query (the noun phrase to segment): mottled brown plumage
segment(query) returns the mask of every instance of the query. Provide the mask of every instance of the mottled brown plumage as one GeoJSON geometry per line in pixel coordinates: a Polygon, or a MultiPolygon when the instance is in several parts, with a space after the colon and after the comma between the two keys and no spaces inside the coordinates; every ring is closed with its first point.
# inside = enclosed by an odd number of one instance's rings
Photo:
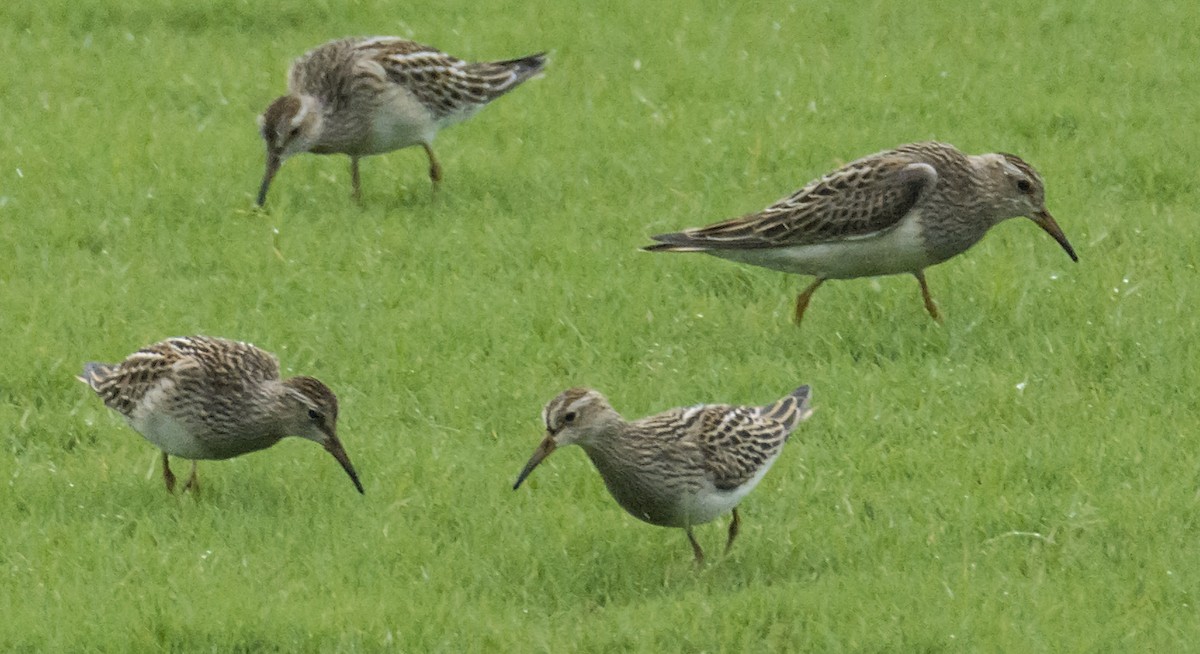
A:
{"type": "Polygon", "coordinates": [[[802,386],[780,400],[765,406],[699,405],[676,409],[630,422],[624,420],[598,391],[581,388],[566,390],[547,404],[542,414],[547,434],[520,474],[513,487],[517,489],[534,468],[559,446],[579,444],[598,470],[612,496],[630,514],[653,525],[685,528],[697,562],[703,562],[703,554],[691,527],[711,521],[724,512],[733,510],[726,548],[732,546],[740,521],[736,508],[741,499],[755,487],[774,462],[793,429],[811,414],[809,386],[802,386]]]}
{"type": "Polygon", "coordinates": [[[288,94],[274,100],[260,118],[260,129],[267,148],[267,164],[257,201],[264,205],[270,183],[284,159],[300,152],[350,155],[354,198],[360,198],[359,158],[421,144],[429,157],[431,179],[436,187],[442,171],[431,145],[438,130],[470,117],[482,107],[541,71],[546,61],[543,53],[507,61],[471,63],[460,60],[426,45],[394,37],[346,38],[323,44],[294,61],[289,73],[288,94]]]}
{"type": "Polygon", "coordinates": [[[169,455],[193,460],[192,473],[185,488],[198,486],[195,462],[202,459],[225,459],[270,447],[286,436],[293,435],[320,443],[339,461],[361,494],[364,490],[336,433],[338,403],[333,391],[313,377],[299,376],[281,380],[276,357],[248,343],[202,336],[170,338],[136,351],[118,364],[88,363],[79,379],[89,385],[109,407],[121,414],[133,428],[162,450],[164,481],[171,492],[176,480],[169,467],[169,455]]]}
{"type": "Polygon", "coordinates": [[[940,319],[922,271],[969,249],[995,225],[1011,217],[1028,216],[1054,238],[1073,260],[1078,260],[1074,250],[1044,204],[1043,178],[1028,164],[1012,154],[967,155],[952,146],[934,141],[910,144],[861,158],[817,179],[760,212],[710,225],[651,237],[660,243],[643,248],[649,251],[698,252],[786,272],[816,276],[816,280],[798,296],[794,319],[799,324],[812,294],[825,280],[905,273],[913,274],[919,281],[926,308],[935,319],[940,319]]]}

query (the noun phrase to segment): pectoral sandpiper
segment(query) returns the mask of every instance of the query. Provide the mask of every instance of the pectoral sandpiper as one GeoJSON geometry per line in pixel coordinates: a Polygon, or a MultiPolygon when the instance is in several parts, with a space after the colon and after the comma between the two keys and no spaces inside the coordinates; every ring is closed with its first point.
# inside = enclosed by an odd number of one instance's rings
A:
{"type": "Polygon", "coordinates": [[[284,436],[298,436],[321,444],[343,467],[360,493],[365,491],[337,435],[338,403],[335,393],[314,377],[298,376],[281,380],[278,362],[274,356],[250,344],[211,337],[197,336],[168,339],[141,349],[117,364],[87,363],[79,379],[90,386],[110,408],[124,416],[129,425],[162,451],[162,469],[167,490],[173,493],[176,479],[169,466],[169,455],[192,460],[192,471],[183,489],[198,489],[196,460],[226,459],[273,446],[284,436]]]}
{"type": "Polygon", "coordinates": [[[1044,205],[1044,183],[1038,172],[1017,156],[1003,153],[967,155],[952,146],[934,141],[906,145],[859,159],[817,179],[760,212],[703,227],[651,237],[660,243],[643,248],[649,251],[700,252],[735,261],[817,278],[796,299],[794,321],[799,325],[812,294],[826,280],[909,273],[917,278],[927,312],[936,320],[941,320],[925,280],[924,269],[964,252],[981,239],[990,228],[1007,219],[1025,215],[1053,237],[1074,261],[1079,260],[1061,229],[1044,205]]]}
{"type": "Polygon", "coordinates": [[[441,178],[441,167],[431,146],[437,131],[470,117],[482,107],[541,71],[545,62],[544,52],[508,61],[468,63],[433,48],[396,37],[346,38],[318,46],[295,61],[289,72],[288,94],[274,100],[258,120],[267,147],[266,168],[256,203],[263,206],[272,180],[285,158],[303,152],[350,155],[353,197],[360,199],[359,158],[420,144],[424,148],[430,163],[429,175],[435,187],[441,178]]]}
{"type": "Polygon", "coordinates": [[[727,552],[738,533],[740,521],[736,506],[768,472],[794,428],[811,414],[809,386],[802,386],[783,398],[765,406],[700,405],[676,409],[630,422],[622,418],[598,391],[580,388],[565,391],[548,403],[543,411],[546,435],[512,486],[517,489],[534,468],[557,448],[573,444],[580,445],[596,467],[612,497],[632,516],[654,525],[684,528],[698,564],[703,562],[704,554],[694,535],[692,526],[708,522],[728,511],[733,511],[725,548],[727,552]]]}

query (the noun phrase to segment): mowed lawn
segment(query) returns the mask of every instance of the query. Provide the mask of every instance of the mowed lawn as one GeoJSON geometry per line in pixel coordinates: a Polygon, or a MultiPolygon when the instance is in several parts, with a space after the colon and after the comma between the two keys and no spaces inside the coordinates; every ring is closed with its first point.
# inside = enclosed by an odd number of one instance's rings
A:
{"type": "Polygon", "coordinates": [[[1200,384],[1197,204],[1200,6],[1193,2],[823,3],[443,3],[51,0],[0,5],[0,327],[0,650],[36,652],[973,651],[1024,652],[1188,651],[1200,641],[1200,384]],[[649,235],[756,211],[838,164],[897,144],[934,138],[977,152],[1016,152],[1043,173],[1050,208],[1081,256],[1078,265],[1028,219],[1006,221],[968,253],[927,271],[945,323],[930,321],[911,276],[827,283],[813,298],[802,330],[790,324],[793,297],[810,280],[695,255],[642,254],[649,235]],[[363,206],[351,202],[347,158],[306,155],[284,163],[264,212],[252,209],[265,158],[254,117],[284,90],[288,62],[319,42],[356,33],[405,35],[468,59],[504,59],[549,50],[548,71],[436,140],[446,179],[432,195],[420,148],[363,160],[363,206]],[[596,386],[629,418],[697,402],[767,403],[803,382],[813,385],[816,410],[742,509],[742,537],[723,557],[724,520],[696,529],[710,563],[696,570],[683,531],[650,527],[623,513],[578,448],[555,453],[514,493],[510,485],[542,435],[541,405],[568,386],[596,386]],[[360,497],[331,456],[298,438],[232,461],[201,463],[202,494],[167,495],[158,472],[158,452],[73,378],[86,360],[113,361],[152,341],[193,332],[247,340],[278,354],[286,374],[318,375],[341,396],[340,434],[367,488],[360,497]]]}

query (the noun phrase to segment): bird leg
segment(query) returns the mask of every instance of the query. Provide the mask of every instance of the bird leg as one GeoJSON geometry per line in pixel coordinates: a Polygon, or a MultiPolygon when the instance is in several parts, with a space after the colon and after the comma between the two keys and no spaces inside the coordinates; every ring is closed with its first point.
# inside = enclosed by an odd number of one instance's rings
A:
{"type": "Polygon", "coordinates": [[[361,193],[360,182],[359,161],[357,156],[351,156],[352,197],[356,203],[361,203],[361,193]]]}
{"type": "Polygon", "coordinates": [[[736,537],[739,533],[740,519],[736,506],[732,511],[732,519],[729,526],[727,543],[725,552],[728,554],[736,537]]]}
{"type": "Polygon", "coordinates": [[[918,270],[913,273],[920,285],[924,303],[926,309],[931,316],[936,322],[941,323],[942,319],[929,291],[925,276],[922,270],[918,270]]]}
{"type": "Polygon", "coordinates": [[[184,492],[190,490],[198,494],[200,490],[200,486],[198,478],[197,469],[198,463],[193,459],[192,464],[191,473],[188,480],[183,487],[184,492]]]}
{"type": "Polygon", "coordinates": [[[794,317],[794,323],[799,327],[809,302],[812,295],[819,286],[824,283],[825,279],[818,277],[814,282],[807,287],[797,296],[794,317]]]}
{"type": "Polygon", "coordinates": [[[690,525],[685,528],[688,537],[693,548],[695,559],[695,564],[701,567],[704,563],[704,555],[701,547],[695,537],[691,526],[690,525]]]}
{"type": "Polygon", "coordinates": [[[169,458],[167,452],[162,452],[162,465],[164,481],[168,492],[173,494],[176,481],[176,477],[172,472],[169,465],[169,458]]]}
{"type": "Polygon", "coordinates": [[[430,144],[422,143],[430,163],[429,175],[434,189],[436,190],[442,178],[442,170],[439,162],[430,144]]]}

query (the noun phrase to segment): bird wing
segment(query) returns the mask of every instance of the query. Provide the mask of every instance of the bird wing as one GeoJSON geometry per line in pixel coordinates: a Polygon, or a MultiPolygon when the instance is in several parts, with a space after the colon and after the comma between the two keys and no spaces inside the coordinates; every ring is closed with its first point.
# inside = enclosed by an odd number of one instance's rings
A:
{"type": "Polygon", "coordinates": [[[274,356],[250,344],[201,336],[171,338],[145,347],[130,355],[118,364],[110,366],[91,364],[88,382],[110,408],[129,416],[145,396],[166,383],[193,386],[205,393],[232,385],[239,391],[246,382],[279,379],[278,362],[274,356]]]}
{"type": "Polygon", "coordinates": [[[278,361],[275,356],[251,344],[238,341],[201,336],[168,339],[151,347],[169,350],[174,358],[173,365],[178,372],[194,370],[201,373],[210,381],[220,383],[226,380],[230,383],[257,382],[279,379],[280,374],[278,361]]]}
{"type": "Polygon", "coordinates": [[[126,416],[132,416],[136,407],[145,395],[161,384],[163,379],[169,375],[179,356],[162,342],[137,351],[118,364],[111,365],[91,363],[85,367],[85,380],[101,398],[106,406],[126,416]]]}
{"type": "Polygon", "coordinates": [[[382,37],[363,40],[357,47],[366,55],[360,60],[363,69],[389,82],[403,87],[436,116],[441,117],[475,106],[484,104],[513,86],[513,75],[501,64],[471,64],[432,47],[399,38],[382,37]]]}
{"type": "Polygon", "coordinates": [[[713,404],[679,408],[639,421],[649,433],[662,434],[676,442],[670,449],[676,457],[690,459],[692,464],[701,466],[718,489],[729,490],[737,487],[752,478],[769,459],[777,455],[798,420],[778,419],[788,412],[778,408],[786,399],[765,407],[754,407],[713,404]]]}
{"type": "Polygon", "coordinates": [[[661,243],[645,248],[651,250],[694,251],[728,249],[756,249],[818,244],[831,241],[871,237],[896,227],[902,219],[937,182],[937,173],[933,166],[916,160],[911,153],[893,150],[860,159],[815,180],[760,212],[706,226],[651,237],[661,243]]]}

